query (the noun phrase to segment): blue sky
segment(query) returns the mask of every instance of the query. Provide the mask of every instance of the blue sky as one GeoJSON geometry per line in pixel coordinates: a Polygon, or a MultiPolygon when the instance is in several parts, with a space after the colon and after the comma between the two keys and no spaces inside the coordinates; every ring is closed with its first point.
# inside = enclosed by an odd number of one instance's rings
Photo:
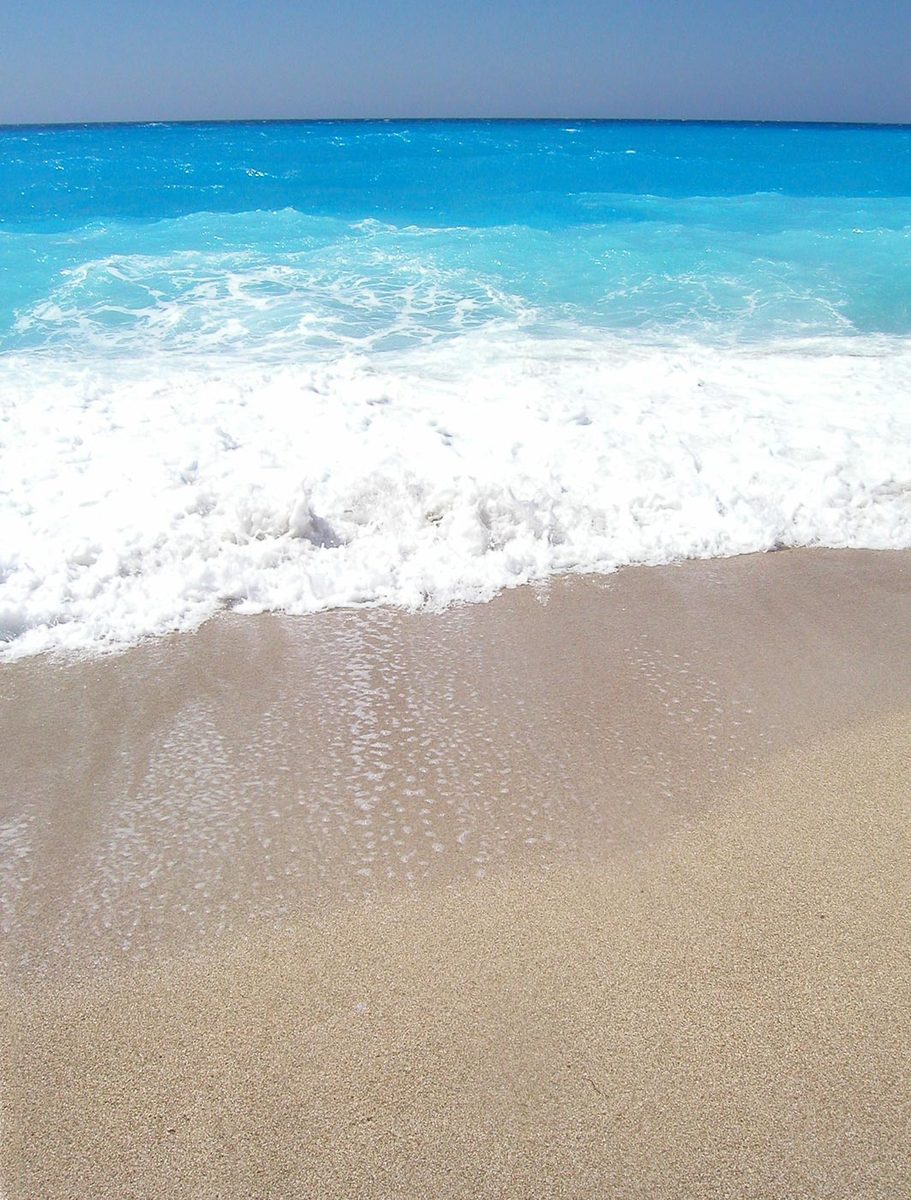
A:
{"type": "Polygon", "coordinates": [[[911,121],[911,0],[728,0],[565,0],[449,0],[320,0],[219,0],[39,0],[29,5],[9,0],[0,7],[0,122],[359,116],[562,116],[911,121]]]}

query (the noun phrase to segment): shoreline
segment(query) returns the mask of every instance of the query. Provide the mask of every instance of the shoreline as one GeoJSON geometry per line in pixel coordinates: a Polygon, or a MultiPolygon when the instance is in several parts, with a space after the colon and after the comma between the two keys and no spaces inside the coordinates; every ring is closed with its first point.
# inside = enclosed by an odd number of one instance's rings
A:
{"type": "Polygon", "coordinates": [[[639,850],[699,816],[732,781],[748,775],[775,753],[903,706],[911,694],[911,552],[812,550],[689,562],[588,577],[567,576],[503,593],[490,602],[425,614],[393,609],[335,610],[306,617],[221,615],[192,633],[154,640],[117,655],[77,661],[25,660],[0,666],[0,722],[8,748],[0,761],[0,816],[9,830],[0,860],[4,942],[1,962],[27,973],[100,966],[109,961],[208,941],[243,926],[249,912],[274,921],[429,886],[489,876],[514,865],[543,868],[639,850]]]}
{"type": "Polygon", "coordinates": [[[366,609],[299,618],[226,616],[188,634],[87,663],[20,662],[0,668],[8,750],[0,769],[9,835],[4,844],[4,1132],[0,1179],[6,1200],[175,1196],[605,1196],[898,1197],[911,1172],[907,1135],[911,963],[907,746],[911,737],[911,552],[790,551],[554,581],[437,615],[366,609]]]}

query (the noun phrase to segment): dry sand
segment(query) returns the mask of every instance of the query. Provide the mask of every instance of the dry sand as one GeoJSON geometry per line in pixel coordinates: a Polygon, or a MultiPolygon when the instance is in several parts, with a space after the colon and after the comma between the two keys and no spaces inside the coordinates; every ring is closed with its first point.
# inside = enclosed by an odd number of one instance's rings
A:
{"type": "Polygon", "coordinates": [[[224,618],[199,631],[93,664],[24,663],[2,669],[4,988],[2,1187],[8,1199],[155,1197],[840,1197],[907,1197],[911,1186],[911,555],[818,551],[624,572],[605,580],[564,580],[437,616],[363,611],[304,620],[224,618]]]}

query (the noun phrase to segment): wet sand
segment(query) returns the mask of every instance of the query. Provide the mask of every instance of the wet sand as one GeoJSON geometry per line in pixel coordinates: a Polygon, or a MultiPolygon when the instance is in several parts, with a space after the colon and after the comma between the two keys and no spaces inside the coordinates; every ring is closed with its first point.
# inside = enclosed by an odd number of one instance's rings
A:
{"type": "Polygon", "coordinates": [[[1,668],[4,990],[2,1187],[9,1200],[42,1197],[804,1196],[904,1197],[911,1182],[911,821],[911,554],[813,551],[622,572],[606,579],[566,579],[439,615],[369,611],[308,618],[220,618],[197,632],[92,663],[25,662],[1,668]]]}

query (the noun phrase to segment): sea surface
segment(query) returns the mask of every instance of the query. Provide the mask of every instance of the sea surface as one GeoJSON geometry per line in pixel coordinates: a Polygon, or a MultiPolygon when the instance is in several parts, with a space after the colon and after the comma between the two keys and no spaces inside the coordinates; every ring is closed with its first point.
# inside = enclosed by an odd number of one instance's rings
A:
{"type": "Polygon", "coordinates": [[[0,127],[0,645],[3,657],[123,647],[149,635],[194,627],[219,609],[308,611],[351,605],[445,606],[553,574],[799,546],[911,547],[911,127],[609,122],[427,122],[423,121],[0,127]]]}

